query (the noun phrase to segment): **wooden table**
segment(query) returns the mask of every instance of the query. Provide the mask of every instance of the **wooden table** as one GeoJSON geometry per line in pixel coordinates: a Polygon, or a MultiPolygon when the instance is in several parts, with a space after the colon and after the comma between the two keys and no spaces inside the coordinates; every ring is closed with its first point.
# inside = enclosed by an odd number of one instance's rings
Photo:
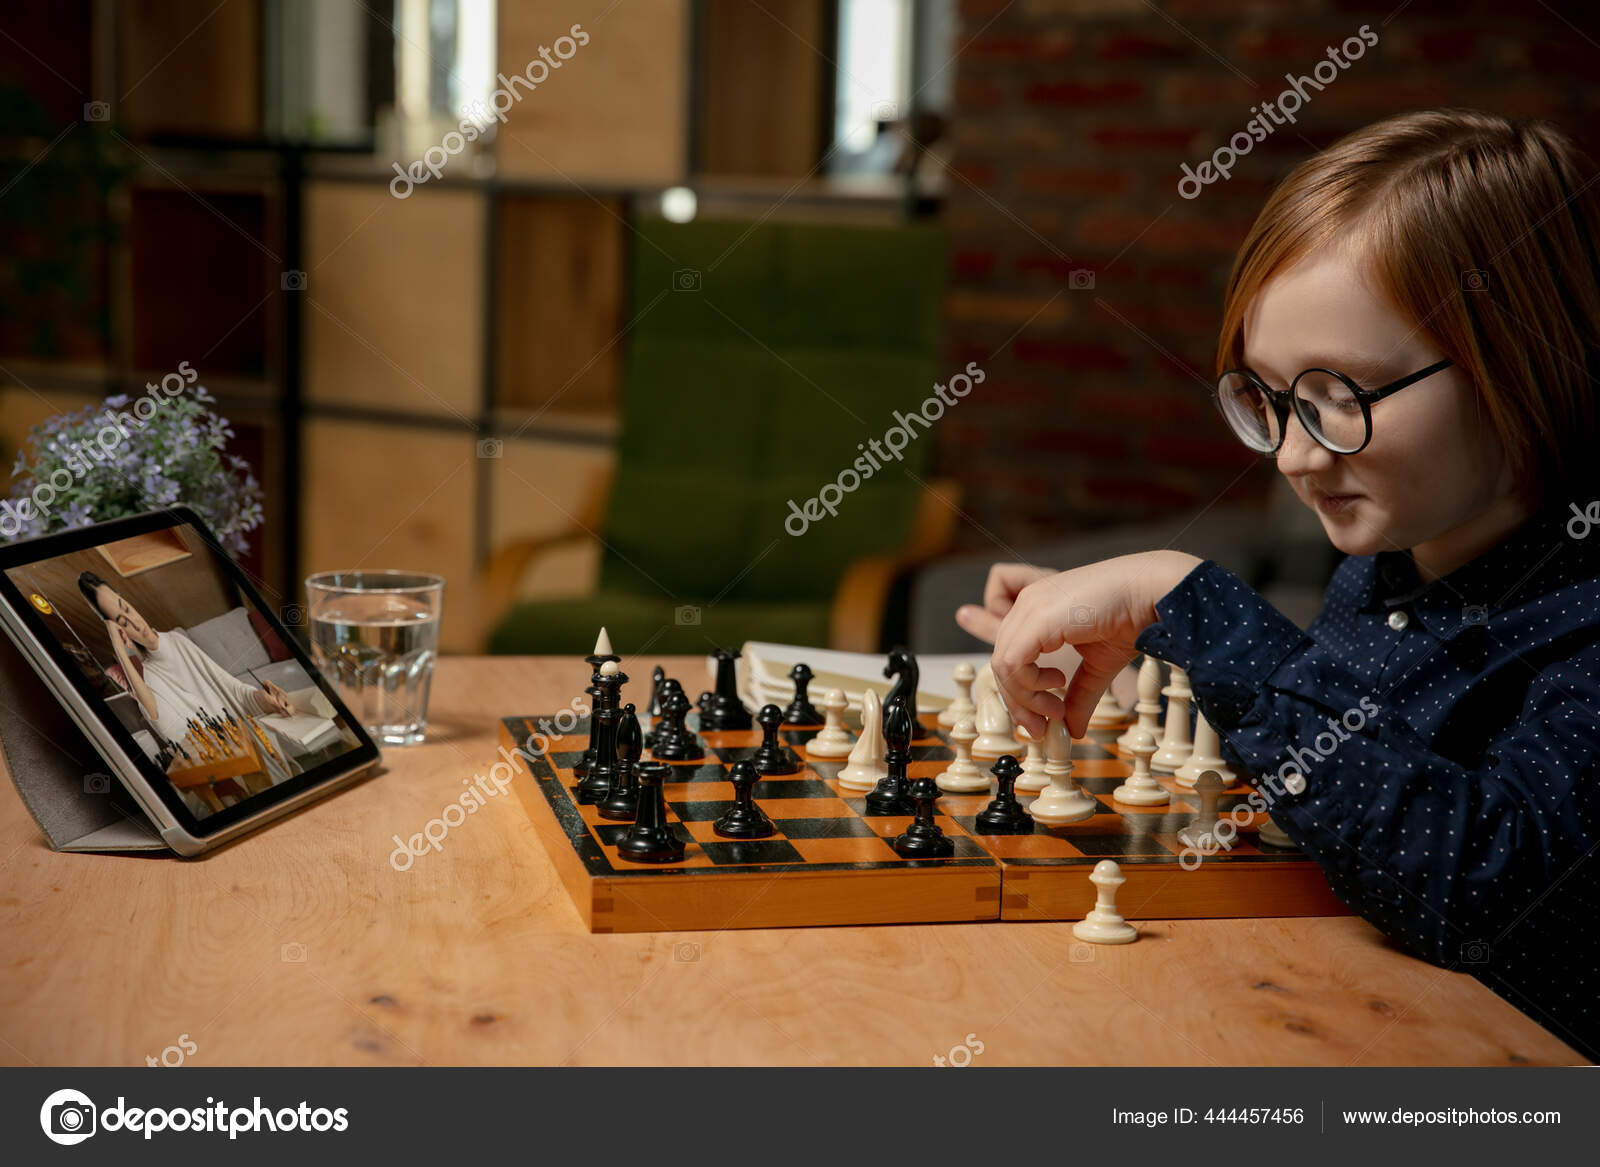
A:
{"type": "MultiPolygon", "coordinates": [[[[188,1064],[672,1064],[927,1065],[973,1037],[974,1064],[1574,1064],[1579,1056],[1468,976],[1441,970],[1404,956],[1359,918],[1143,922],[1137,944],[1085,950],[1062,923],[1004,923],[593,936],[585,932],[514,794],[495,798],[402,873],[390,864],[396,837],[415,834],[495,759],[495,717],[564,708],[588,678],[580,660],[537,658],[448,658],[438,664],[427,743],[387,754],[387,772],[201,861],[51,853],[8,782],[0,793],[0,1063],[138,1065],[180,1044],[188,1064]]],[[[700,663],[684,658],[662,661],[678,677],[699,676],[700,663]]]]}

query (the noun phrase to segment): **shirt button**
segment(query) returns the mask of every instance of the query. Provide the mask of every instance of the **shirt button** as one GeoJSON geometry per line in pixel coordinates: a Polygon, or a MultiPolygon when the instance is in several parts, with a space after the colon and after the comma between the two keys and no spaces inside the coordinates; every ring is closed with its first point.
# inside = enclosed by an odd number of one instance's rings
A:
{"type": "Polygon", "coordinates": [[[1292,772],[1285,777],[1284,784],[1287,791],[1293,795],[1300,795],[1306,788],[1306,781],[1303,775],[1298,772],[1292,772]]]}
{"type": "Polygon", "coordinates": [[[1402,610],[1394,610],[1388,617],[1387,622],[1389,627],[1396,631],[1402,631],[1406,629],[1409,623],[1409,618],[1406,612],[1402,610]]]}

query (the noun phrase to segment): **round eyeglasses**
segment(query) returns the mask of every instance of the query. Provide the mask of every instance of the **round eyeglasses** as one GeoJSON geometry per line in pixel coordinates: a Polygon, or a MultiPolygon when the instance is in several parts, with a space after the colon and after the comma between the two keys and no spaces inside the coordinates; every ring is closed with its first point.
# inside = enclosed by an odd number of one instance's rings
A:
{"type": "Polygon", "coordinates": [[[1214,391],[1218,406],[1236,436],[1250,448],[1262,454],[1273,454],[1282,446],[1291,407],[1308,434],[1323,447],[1337,454],[1354,454],[1365,448],[1372,436],[1371,405],[1452,365],[1446,358],[1376,389],[1365,389],[1341,372],[1325,368],[1309,368],[1296,375],[1287,392],[1270,389],[1254,372],[1243,368],[1228,370],[1220,376],[1214,391]]]}

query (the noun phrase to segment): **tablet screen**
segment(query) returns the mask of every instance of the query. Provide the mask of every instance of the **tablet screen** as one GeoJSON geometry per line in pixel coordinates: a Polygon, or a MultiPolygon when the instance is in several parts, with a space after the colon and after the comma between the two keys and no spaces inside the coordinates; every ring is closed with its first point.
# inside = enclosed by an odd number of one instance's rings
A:
{"type": "Polygon", "coordinates": [[[193,834],[209,834],[319,781],[348,771],[359,753],[376,758],[375,748],[240,570],[191,513],[180,509],[5,547],[2,560],[6,599],[31,627],[39,641],[193,834]],[[30,548],[49,554],[20,563],[30,548]]]}

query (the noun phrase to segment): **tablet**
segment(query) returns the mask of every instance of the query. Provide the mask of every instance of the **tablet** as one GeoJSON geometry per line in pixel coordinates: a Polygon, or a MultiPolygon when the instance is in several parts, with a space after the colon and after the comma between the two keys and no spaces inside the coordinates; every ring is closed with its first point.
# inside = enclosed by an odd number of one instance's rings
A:
{"type": "Polygon", "coordinates": [[[210,849],[363,775],[380,760],[378,748],[250,581],[193,511],[181,506],[0,547],[0,624],[173,849],[189,856],[210,849]]]}

